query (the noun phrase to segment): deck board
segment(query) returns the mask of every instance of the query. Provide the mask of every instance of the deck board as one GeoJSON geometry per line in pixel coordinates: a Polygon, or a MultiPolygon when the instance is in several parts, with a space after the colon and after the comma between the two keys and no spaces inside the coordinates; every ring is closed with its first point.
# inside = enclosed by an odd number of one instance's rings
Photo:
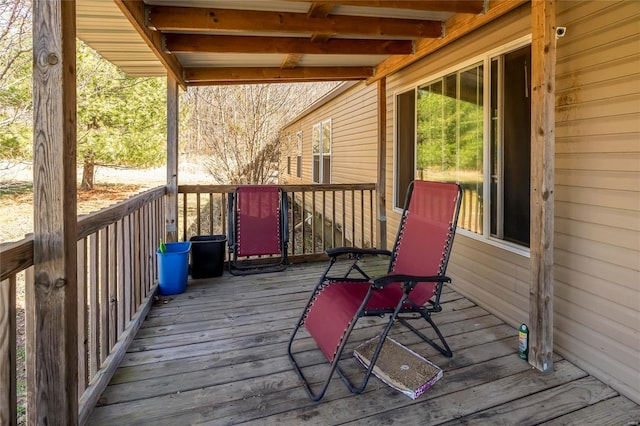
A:
{"type": "MultiPolygon", "coordinates": [[[[450,289],[444,291],[441,300],[444,310],[433,316],[454,352],[454,358],[447,359],[402,326],[395,326],[391,332],[394,338],[443,368],[445,377],[415,401],[388,387],[374,377],[361,395],[351,395],[338,377],[334,378],[322,403],[310,402],[285,353],[290,334],[324,266],[320,263],[290,266],[285,272],[239,277],[226,274],[216,279],[191,281],[187,293],[162,299],[153,307],[90,418],[90,425],[109,425],[258,424],[262,425],[315,424],[385,424],[391,422],[441,424],[534,424],[544,422],[587,424],[592,417],[605,425],[609,419],[637,419],[638,406],[557,355],[553,374],[541,374],[517,356],[517,331],[483,309],[450,289]]],[[[358,322],[353,341],[345,351],[343,367],[348,376],[356,379],[364,371],[351,355],[354,346],[379,334],[383,319],[365,318],[358,322]]],[[[303,336],[294,346],[305,372],[316,382],[324,377],[328,364],[310,337],[303,336]]],[[[428,335],[433,336],[425,321],[415,322],[428,335]]],[[[373,260],[368,266],[379,269],[383,267],[373,260]]]]}

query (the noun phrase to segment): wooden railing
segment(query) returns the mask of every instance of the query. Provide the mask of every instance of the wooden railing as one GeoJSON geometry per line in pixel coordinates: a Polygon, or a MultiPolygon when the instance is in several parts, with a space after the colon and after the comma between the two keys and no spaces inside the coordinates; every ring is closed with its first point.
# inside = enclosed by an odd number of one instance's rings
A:
{"type": "MultiPolygon", "coordinates": [[[[157,280],[156,248],[164,233],[164,203],[165,187],[159,187],[79,219],[77,228],[78,302],[78,377],[79,423],[84,423],[125,353],[128,346],[151,306],[157,280]]],[[[375,184],[347,184],[343,185],[283,185],[290,202],[289,255],[319,256],[329,247],[354,245],[368,247],[375,246],[374,217],[375,184]]],[[[16,383],[17,361],[24,362],[25,346],[17,347],[16,336],[19,331],[16,319],[18,310],[16,293],[19,283],[33,283],[33,236],[1,247],[0,255],[0,424],[15,424],[22,405],[17,403],[18,388],[26,385],[16,383]]],[[[184,241],[195,235],[226,234],[227,196],[236,186],[180,186],[180,235],[184,241]]],[[[26,298],[24,317],[28,318],[32,307],[26,298]]],[[[35,355],[27,352],[25,358],[35,355]]]]}
{"type": "MultiPolygon", "coordinates": [[[[339,246],[350,246],[371,247],[377,244],[375,233],[375,183],[359,184],[303,185],[280,185],[289,199],[289,256],[303,255],[309,258],[323,253],[328,248],[339,246]]],[[[180,185],[178,191],[181,195],[179,199],[179,209],[180,213],[179,234],[185,241],[196,235],[227,235],[227,194],[235,190],[237,186],[227,185],[180,185]]]]}
{"type": "MultiPolygon", "coordinates": [[[[155,251],[164,231],[164,204],[165,186],[135,196],[125,201],[79,219],[77,231],[78,299],[78,377],[79,423],[85,422],[103,390],[125,353],[128,346],[152,304],[157,278],[157,272],[155,251]]],[[[20,280],[27,283],[33,283],[33,236],[4,246],[0,250],[0,424],[16,424],[18,413],[17,394],[16,372],[18,352],[25,353],[25,348],[16,348],[17,316],[16,288],[20,280]]],[[[29,318],[31,306],[26,299],[24,317],[29,318]]],[[[27,319],[27,328],[32,327],[27,319]]],[[[34,355],[27,352],[26,357],[34,355]]]]}

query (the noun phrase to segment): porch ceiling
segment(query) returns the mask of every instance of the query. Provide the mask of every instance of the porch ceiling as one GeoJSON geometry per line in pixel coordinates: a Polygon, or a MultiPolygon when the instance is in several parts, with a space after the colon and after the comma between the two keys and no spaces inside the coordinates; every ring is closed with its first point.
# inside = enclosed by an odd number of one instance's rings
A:
{"type": "Polygon", "coordinates": [[[184,87],[192,85],[371,79],[390,73],[399,64],[406,64],[423,56],[425,43],[443,44],[496,17],[491,12],[493,8],[506,9],[505,4],[522,2],[503,0],[494,1],[482,0],[450,0],[386,1],[346,0],[324,1],[286,0],[77,0],[77,36],[130,76],[160,76],[169,73],[184,87]]]}

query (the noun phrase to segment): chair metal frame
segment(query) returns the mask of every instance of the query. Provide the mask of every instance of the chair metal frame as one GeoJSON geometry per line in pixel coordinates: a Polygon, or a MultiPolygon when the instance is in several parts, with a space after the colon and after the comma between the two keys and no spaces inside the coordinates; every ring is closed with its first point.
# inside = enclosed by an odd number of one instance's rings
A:
{"type": "MultiPolygon", "coordinates": [[[[264,255],[258,255],[254,258],[247,257],[239,259],[239,247],[240,242],[238,236],[239,215],[238,214],[238,192],[242,187],[238,187],[234,192],[229,193],[228,200],[227,235],[228,233],[228,262],[229,272],[234,275],[247,275],[261,273],[282,271],[286,269],[288,265],[289,207],[287,194],[278,186],[279,202],[279,210],[278,227],[280,248],[279,252],[270,253],[274,256],[262,257],[264,255]]],[[[244,187],[260,187],[260,185],[245,185],[244,187]]]]}
{"type": "Polygon", "coordinates": [[[414,185],[412,181],[409,187],[397,236],[393,251],[386,250],[345,247],[327,250],[330,260],[293,331],[288,344],[288,356],[310,399],[316,401],[323,399],[333,375],[336,371],[351,393],[361,393],[365,389],[386,338],[396,320],[447,357],[452,357],[453,354],[442,333],[431,318],[431,314],[442,311],[440,300],[443,285],[452,281],[445,274],[452,245],[456,230],[462,195],[461,187],[456,184],[457,192],[449,237],[446,246],[440,274],[432,276],[416,276],[391,273],[405,221],[409,213],[409,207],[414,185]],[[330,362],[329,372],[319,391],[314,391],[291,350],[296,336],[317,296],[324,286],[331,285],[332,282],[347,283],[369,283],[369,288],[356,313],[345,332],[333,358],[330,362]],[[339,366],[341,356],[358,319],[367,316],[375,316],[382,317],[388,314],[389,318],[380,336],[379,342],[360,383],[354,384],[339,366]],[[394,283],[401,283],[403,292],[394,309],[365,309],[373,293],[394,283]],[[388,275],[374,279],[363,270],[358,263],[363,257],[373,255],[390,257],[388,275]],[[421,282],[436,283],[435,296],[424,305],[418,306],[412,302],[409,296],[414,288],[421,282]],[[431,339],[406,320],[423,318],[433,329],[438,337],[439,343],[431,339]],[[340,257],[346,255],[352,261],[344,275],[333,277],[329,275],[332,268],[340,257]],[[420,314],[420,317],[404,318],[400,314],[420,314]],[[354,273],[358,273],[358,277],[350,277],[354,273]]]}

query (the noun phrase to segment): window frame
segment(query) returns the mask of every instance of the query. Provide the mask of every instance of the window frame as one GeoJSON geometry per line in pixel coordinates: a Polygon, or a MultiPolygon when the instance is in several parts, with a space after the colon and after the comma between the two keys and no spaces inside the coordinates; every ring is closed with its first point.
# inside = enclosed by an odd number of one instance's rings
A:
{"type": "Polygon", "coordinates": [[[315,123],[312,127],[311,149],[312,159],[312,184],[331,184],[332,174],[332,141],[333,137],[332,132],[332,119],[330,118],[315,123]],[[326,153],[325,148],[327,144],[323,137],[324,131],[324,126],[328,124],[329,133],[328,150],[326,153]],[[318,129],[319,140],[318,141],[318,152],[315,152],[315,145],[316,129],[318,129]],[[325,173],[325,160],[328,160],[329,164],[329,175],[327,180],[325,173]],[[315,165],[316,157],[318,157],[318,170],[316,173],[316,167],[315,165]]]}
{"type": "Polygon", "coordinates": [[[296,151],[296,178],[302,178],[302,161],[303,139],[303,131],[301,130],[296,133],[297,142],[296,151]]]}
{"type": "MultiPolygon", "coordinates": [[[[458,73],[478,64],[483,65],[484,72],[482,77],[484,86],[483,95],[483,157],[482,161],[483,173],[483,211],[488,212],[483,215],[483,230],[482,234],[477,233],[460,228],[456,228],[459,234],[526,257],[530,257],[530,248],[525,246],[491,236],[491,206],[490,202],[491,190],[491,128],[491,98],[491,60],[531,44],[532,38],[530,33],[514,40],[470,58],[459,62],[452,66],[429,74],[423,78],[411,84],[400,86],[393,93],[394,110],[393,125],[393,211],[401,214],[404,200],[398,200],[398,168],[397,164],[398,154],[398,96],[413,89],[415,98],[414,105],[414,136],[413,140],[414,158],[413,170],[414,176],[417,165],[417,141],[418,123],[417,104],[419,87],[426,85],[451,74],[458,73]]],[[[503,130],[502,121],[499,125],[499,133],[502,134],[503,130]]],[[[502,74],[497,77],[502,80],[502,74]]]]}

